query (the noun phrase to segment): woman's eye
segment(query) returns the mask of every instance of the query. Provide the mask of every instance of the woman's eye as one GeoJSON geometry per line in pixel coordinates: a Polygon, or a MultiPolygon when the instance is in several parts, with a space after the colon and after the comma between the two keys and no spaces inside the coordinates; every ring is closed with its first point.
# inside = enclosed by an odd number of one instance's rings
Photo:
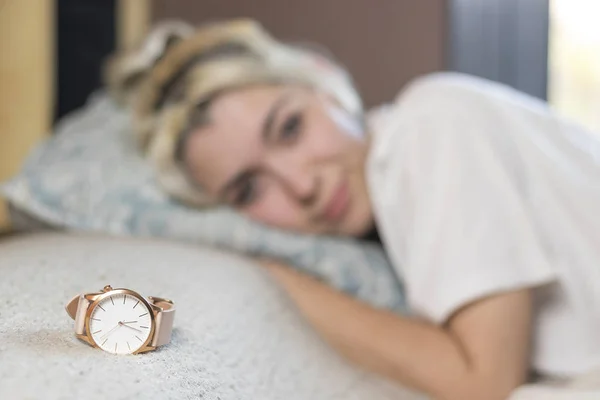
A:
{"type": "Polygon", "coordinates": [[[250,178],[243,182],[240,186],[234,198],[233,204],[237,207],[244,207],[248,206],[256,200],[258,194],[257,187],[256,178],[250,178]]]}
{"type": "Polygon", "coordinates": [[[302,116],[300,113],[296,113],[287,118],[281,127],[280,138],[287,141],[295,139],[300,133],[302,126],[302,116]]]}

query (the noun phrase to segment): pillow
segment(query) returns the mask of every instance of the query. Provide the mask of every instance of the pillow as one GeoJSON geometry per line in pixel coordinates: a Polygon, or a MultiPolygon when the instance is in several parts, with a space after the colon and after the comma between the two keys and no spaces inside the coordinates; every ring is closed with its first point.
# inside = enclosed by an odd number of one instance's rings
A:
{"type": "Polygon", "coordinates": [[[104,235],[45,233],[5,239],[0,243],[0,398],[7,399],[136,399],[278,400],[359,400],[363,399],[414,400],[422,397],[346,363],[308,326],[284,294],[261,269],[243,258],[204,247],[151,239],[114,239],[104,235]],[[64,305],[77,293],[100,290],[105,284],[132,289],[145,296],[157,296],[172,299],[177,306],[171,342],[153,352],[134,356],[117,356],[92,348],[74,337],[73,322],[65,312],[64,305]]]}
{"type": "Polygon", "coordinates": [[[53,135],[32,152],[20,173],[0,188],[1,192],[12,206],[43,223],[73,231],[100,232],[123,236],[157,237],[209,245],[249,255],[276,258],[324,280],[333,286],[373,305],[404,313],[406,309],[402,284],[380,246],[351,239],[294,234],[266,227],[254,222],[227,208],[195,209],[173,201],[156,184],[152,169],[139,154],[130,131],[129,113],[113,102],[105,92],[100,91],[92,95],[85,106],[62,119],[57,126],[53,135]]]}

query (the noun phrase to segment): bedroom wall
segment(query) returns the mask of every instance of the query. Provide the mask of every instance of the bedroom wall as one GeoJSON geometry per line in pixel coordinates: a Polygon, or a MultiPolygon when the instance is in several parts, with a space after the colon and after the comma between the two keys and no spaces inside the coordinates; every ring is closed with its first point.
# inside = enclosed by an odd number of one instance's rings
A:
{"type": "MultiPolygon", "coordinates": [[[[33,145],[46,135],[51,125],[53,105],[54,79],[54,0],[19,0],[0,2],[0,163],[0,181],[5,180],[17,172],[23,160],[33,145]]],[[[5,229],[8,225],[4,201],[0,200],[0,230],[5,229]]]]}
{"type": "Polygon", "coordinates": [[[355,78],[367,106],[391,99],[408,80],[419,74],[445,69],[445,60],[447,21],[447,0],[427,0],[423,1],[407,0],[308,0],[293,2],[274,0],[256,0],[243,2],[236,0],[151,0],[153,19],[180,18],[193,23],[236,17],[250,17],[260,20],[276,37],[290,41],[305,41],[322,44],[328,48],[348,67],[355,78]]]}

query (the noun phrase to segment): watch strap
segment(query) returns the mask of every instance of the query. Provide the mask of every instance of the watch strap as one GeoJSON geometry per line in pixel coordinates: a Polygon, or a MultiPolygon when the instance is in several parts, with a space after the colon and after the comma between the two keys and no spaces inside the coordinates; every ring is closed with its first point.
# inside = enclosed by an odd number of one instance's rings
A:
{"type": "Polygon", "coordinates": [[[74,320],[76,319],[77,312],[78,308],[80,295],[76,295],[69,301],[65,307],[66,310],[69,316],[74,320]]]}
{"type": "Polygon", "coordinates": [[[151,343],[152,346],[160,346],[169,343],[171,339],[173,323],[175,314],[175,304],[170,300],[162,298],[149,296],[148,300],[150,304],[158,308],[155,320],[155,329],[154,336],[151,343]]]}

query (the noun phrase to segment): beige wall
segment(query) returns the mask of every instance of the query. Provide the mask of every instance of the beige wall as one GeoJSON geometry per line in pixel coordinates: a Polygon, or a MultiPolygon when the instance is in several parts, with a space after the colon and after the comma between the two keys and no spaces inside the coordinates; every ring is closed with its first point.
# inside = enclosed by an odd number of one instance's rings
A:
{"type": "MultiPolygon", "coordinates": [[[[0,181],[5,180],[17,172],[27,154],[35,143],[50,130],[53,106],[54,83],[54,0],[20,0],[2,2],[0,12],[0,181]]],[[[0,199],[0,230],[7,227],[5,207],[0,199]]]]}

